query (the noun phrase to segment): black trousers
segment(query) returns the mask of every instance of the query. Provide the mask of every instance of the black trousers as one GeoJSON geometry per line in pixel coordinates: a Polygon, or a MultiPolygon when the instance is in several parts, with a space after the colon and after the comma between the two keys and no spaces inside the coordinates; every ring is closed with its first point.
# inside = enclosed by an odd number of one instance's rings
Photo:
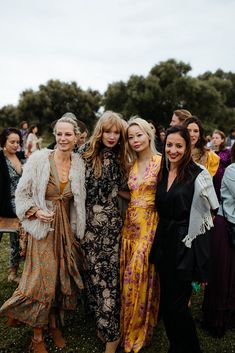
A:
{"type": "Polygon", "coordinates": [[[201,352],[194,321],[191,315],[190,309],[188,305],[192,292],[191,281],[183,281],[167,277],[162,273],[160,272],[161,293],[160,310],[170,344],[169,353],[201,353],[201,352]]]}

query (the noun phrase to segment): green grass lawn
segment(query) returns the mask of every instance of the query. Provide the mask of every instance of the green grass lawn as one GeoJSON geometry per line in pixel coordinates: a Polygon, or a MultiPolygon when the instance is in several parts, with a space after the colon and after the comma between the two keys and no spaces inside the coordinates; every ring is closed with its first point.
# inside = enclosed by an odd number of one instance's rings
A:
{"type": "MultiPolygon", "coordinates": [[[[47,335],[46,342],[49,352],[59,352],[70,353],[74,352],[87,353],[100,353],[104,352],[104,346],[96,336],[96,331],[94,322],[86,313],[81,304],[77,311],[73,313],[68,313],[66,317],[65,326],[63,330],[67,345],[63,350],[56,349],[51,340],[47,335]]],[[[192,304],[193,315],[195,319],[202,348],[205,353],[235,353],[235,330],[227,332],[223,338],[217,339],[211,337],[200,327],[202,294],[193,295],[192,304]]],[[[0,318],[0,353],[26,353],[30,344],[32,332],[29,327],[13,328],[10,329],[5,326],[6,318],[0,318]]],[[[8,298],[10,297],[16,286],[7,282],[8,243],[8,235],[5,234],[0,244],[0,305],[8,298]]],[[[141,353],[167,353],[168,343],[162,322],[160,322],[155,331],[151,346],[142,350],[141,353]]],[[[117,352],[124,353],[121,349],[117,352]]]]}

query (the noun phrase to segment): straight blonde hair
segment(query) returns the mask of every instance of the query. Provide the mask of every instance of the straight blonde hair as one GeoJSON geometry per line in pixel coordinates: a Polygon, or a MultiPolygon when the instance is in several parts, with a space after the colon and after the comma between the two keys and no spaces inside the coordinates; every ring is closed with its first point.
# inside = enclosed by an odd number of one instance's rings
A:
{"type": "Polygon", "coordinates": [[[150,125],[147,121],[143,119],[138,116],[132,116],[128,122],[127,121],[128,125],[126,131],[126,135],[128,154],[130,157],[131,162],[132,162],[137,159],[137,155],[135,151],[130,147],[128,139],[128,132],[130,127],[134,125],[136,125],[148,136],[149,140],[149,144],[151,152],[154,155],[162,155],[156,150],[155,143],[155,136],[153,130],[152,130],[150,125]]]}

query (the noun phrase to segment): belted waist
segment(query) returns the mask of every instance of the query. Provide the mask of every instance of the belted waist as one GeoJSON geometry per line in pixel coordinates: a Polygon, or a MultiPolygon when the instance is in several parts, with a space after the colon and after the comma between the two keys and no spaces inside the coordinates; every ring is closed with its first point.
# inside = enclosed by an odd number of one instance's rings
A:
{"type": "Polygon", "coordinates": [[[62,194],[58,195],[56,195],[47,197],[46,200],[51,201],[59,201],[64,199],[64,195],[62,194]]]}
{"type": "Polygon", "coordinates": [[[156,203],[150,203],[139,201],[137,202],[130,202],[128,205],[128,207],[139,208],[147,208],[155,210],[156,209],[155,204],[156,203]]]}

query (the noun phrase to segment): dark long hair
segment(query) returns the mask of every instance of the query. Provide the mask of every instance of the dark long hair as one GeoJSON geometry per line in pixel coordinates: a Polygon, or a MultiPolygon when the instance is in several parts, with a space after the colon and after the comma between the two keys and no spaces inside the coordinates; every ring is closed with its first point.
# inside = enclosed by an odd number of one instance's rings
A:
{"type": "Polygon", "coordinates": [[[195,147],[201,150],[203,156],[207,149],[206,147],[206,143],[207,143],[205,136],[204,131],[201,120],[197,117],[195,116],[193,116],[185,120],[183,126],[187,128],[189,124],[194,123],[198,126],[199,130],[199,139],[195,145],[195,147]]]}
{"type": "Polygon", "coordinates": [[[192,176],[193,176],[198,167],[194,161],[192,160],[191,153],[191,142],[189,133],[186,127],[179,125],[168,128],[166,131],[166,136],[163,147],[163,152],[162,156],[161,167],[158,180],[160,181],[165,173],[168,173],[168,167],[169,169],[167,158],[165,152],[166,147],[167,139],[169,135],[177,133],[184,139],[186,146],[185,152],[179,164],[178,169],[177,180],[180,182],[185,182],[192,176]]]}
{"type": "Polygon", "coordinates": [[[9,135],[13,134],[17,134],[19,137],[20,142],[20,146],[22,146],[22,141],[23,143],[22,137],[20,131],[20,130],[14,127],[11,127],[7,128],[3,129],[3,130],[0,136],[0,146],[3,148],[5,145],[9,136],[9,135]]]}

